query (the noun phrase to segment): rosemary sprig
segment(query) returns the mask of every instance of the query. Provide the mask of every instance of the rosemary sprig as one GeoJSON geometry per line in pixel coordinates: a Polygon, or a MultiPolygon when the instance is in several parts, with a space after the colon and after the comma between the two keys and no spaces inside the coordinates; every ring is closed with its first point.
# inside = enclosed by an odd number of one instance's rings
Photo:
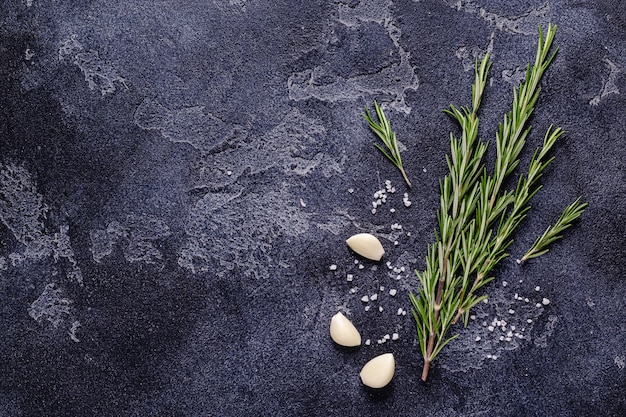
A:
{"type": "Polygon", "coordinates": [[[586,203],[581,203],[579,198],[567,207],[565,209],[555,224],[547,228],[545,232],[538,238],[536,240],[531,247],[522,258],[518,260],[518,263],[522,263],[529,259],[531,259],[542,255],[548,252],[550,246],[553,242],[562,238],[561,234],[573,224],[573,222],[581,216],[588,204],[586,203]]]}
{"type": "MultiPolygon", "coordinates": [[[[489,54],[476,64],[474,83],[472,87],[472,108],[451,106],[446,112],[460,124],[461,137],[450,136],[451,151],[447,159],[449,172],[440,183],[440,206],[438,212],[438,229],[435,233],[435,243],[428,246],[425,271],[416,273],[421,284],[418,296],[410,294],[421,352],[424,359],[423,380],[427,379],[430,365],[442,348],[458,335],[448,336],[449,329],[463,316],[466,326],[470,309],[488,296],[477,292],[493,279],[491,272],[500,261],[509,255],[505,252],[512,242],[512,235],[530,208],[529,201],[541,187],[538,183],[543,171],[554,158],[547,155],[563,132],[560,128],[547,130],[542,147],[537,150],[532,158],[526,175],[520,177],[514,190],[504,190],[505,181],[519,165],[519,155],[531,130],[527,125],[539,96],[541,79],[557,52],[549,53],[557,26],[549,25],[545,37],[540,27],[537,53],[533,67],[528,66],[525,80],[513,93],[512,111],[505,115],[496,135],[496,159],[492,174],[488,174],[483,158],[488,146],[478,138],[479,120],[477,116],[490,67],[489,54]]],[[[583,212],[584,206],[577,201],[562,215],[563,221],[559,222],[532,246],[537,249],[528,256],[544,254],[547,246],[556,240],[559,233],[583,212]]]]}
{"type": "Polygon", "coordinates": [[[380,123],[377,123],[372,117],[367,107],[365,107],[365,113],[363,116],[371,129],[378,137],[382,142],[385,147],[384,149],[379,143],[374,143],[374,146],[399,169],[405,181],[410,188],[412,187],[411,183],[407,176],[403,167],[402,161],[395,133],[391,130],[391,125],[380,106],[379,106],[375,100],[374,105],[376,114],[380,123]]]}

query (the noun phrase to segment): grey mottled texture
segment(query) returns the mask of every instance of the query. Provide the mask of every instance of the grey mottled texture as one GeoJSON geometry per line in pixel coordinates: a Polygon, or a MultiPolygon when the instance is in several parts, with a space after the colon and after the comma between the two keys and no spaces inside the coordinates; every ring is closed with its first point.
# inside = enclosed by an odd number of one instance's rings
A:
{"type": "Polygon", "coordinates": [[[516,0],[330,1],[169,0],[79,1],[5,0],[0,6],[0,416],[626,416],[626,343],[624,255],[626,232],[625,119],[626,3],[516,0]],[[489,51],[494,61],[481,115],[483,137],[490,140],[535,49],[537,26],[557,22],[559,53],[544,80],[523,167],[551,123],[567,130],[530,212],[489,290],[490,302],[477,306],[468,328],[438,358],[425,385],[419,379],[421,365],[407,295],[418,287],[413,270],[423,268],[425,252],[435,226],[439,178],[445,174],[449,132],[457,128],[442,112],[449,104],[468,104],[474,59],[489,51]],[[360,113],[375,100],[384,106],[403,146],[403,159],[415,188],[407,191],[397,171],[378,153],[360,113]],[[591,204],[583,218],[546,256],[519,266],[514,261],[577,195],[591,204]],[[357,374],[365,362],[383,352],[394,352],[398,368],[392,385],[378,393],[363,389],[357,374]],[[331,316],[343,310],[370,343],[353,350],[338,349],[327,336],[331,316]],[[353,257],[343,241],[362,230],[377,234],[387,251],[380,265],[353,257]],[[385,190],[387,201],[372,212],[375,191],[385,190]]]}

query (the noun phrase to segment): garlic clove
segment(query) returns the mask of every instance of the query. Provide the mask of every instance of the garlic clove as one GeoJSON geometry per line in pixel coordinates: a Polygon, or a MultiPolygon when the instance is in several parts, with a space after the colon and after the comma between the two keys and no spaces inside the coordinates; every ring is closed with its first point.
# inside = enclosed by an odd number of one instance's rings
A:
{"type": "Polygon", "coordinates": [[[395,360],[392,353],[387,353],[378,356],[372,359],[364,365],[360,373],[361,379],[364,385],[373,388],[381,388],[387,385],[392,380],[395,370],[395,360]]]}
{"type": "Polygon", "coordinates": [[[355,234],[345,241],[353,251],[362,256],[371,260],[379,261],[384,254],[384,249],[378,238],[371,234],[367,233],[362,233],[358,234],[355,234]]]}
{"type": "Polygon", "coordinates": [[[340,311],[332,317],[330,325],[330,334],[333,341],[342,346],[351,347],[359,346],[361,343],[361,337],[359,332],[349,319],[347,319],[340,311]]]}

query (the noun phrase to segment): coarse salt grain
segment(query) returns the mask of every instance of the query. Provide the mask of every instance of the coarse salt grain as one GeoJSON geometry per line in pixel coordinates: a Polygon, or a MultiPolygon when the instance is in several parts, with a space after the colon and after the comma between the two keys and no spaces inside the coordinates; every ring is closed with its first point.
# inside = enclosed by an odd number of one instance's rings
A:
{"type": "Polygon", "coordinates": [[[540,291],[540,287],[538,286],[536,286],[535,289],[535,291],[538,291],[536,292],[540,291]]]}
{"type": "Polygon", "coordinates": [[[397,333],[393,333],[392,336],[392,340],[394,340],[394,341],[399,339],[399,334],[397,333]]]}
{"type": "Polygon", "coordinates": [[[397,290],[396,289],[393,289],[389,290],[389,295],[391,296],[395,296],[397,294],[397,290]]]}
{"type": "Polygon", "coordinates": [[[351,274],[347,274],[346,278],[348,282],[354,281],[353,280],[353,275],[351,274]]]}
{"type": "Polygon", "coordinates": [[[329,268],[331,271],[335,271],[337,269],[337,265],[333,264],[332,265],[331,264],[329,268]]]}
{"type": "Polygon", "coordinates": [[[370,300],[373,301],[377,300],[377,296],[379,296],[375,293],[376,294],[371,295],[370,300]]]}
{"type": "Polygon", "coordinates": [[[544,305],[548,305],[550,302],[550,300],[546,298],[543,298],[542,303],[544,305]]]}
{"type": "Polygon", "coordinates": [[[371,344],[371,340],[369,339],[368,339],[364,342],[366,343],[364,344],[369,346],[371,344]]]}
{"type": "Polygon", "coordinates": [[[379,312],[382,312],[383,311],[383,307],[381,306],[378,307],[379,312]]]}
{"type": "Polygon", "coordinates": [[[402,308],[398,308],[397,313],[397,315],[402,315],[403,310],[402,308]]]}
{"type": "Polygon", "coordinates": [[[361,300],[363,302],[367,302],[369,301],[369,297],[366,295],[362,297],[361,300]]]}

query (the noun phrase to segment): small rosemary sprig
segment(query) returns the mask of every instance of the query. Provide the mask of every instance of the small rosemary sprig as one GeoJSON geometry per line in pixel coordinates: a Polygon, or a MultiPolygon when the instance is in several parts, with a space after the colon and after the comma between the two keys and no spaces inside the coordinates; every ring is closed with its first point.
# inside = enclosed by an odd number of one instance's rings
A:
{"type": "Polygon", "coordinates": [[[380,106],[379,106],[375,100],[374,105],[376,114],[380,123],[377,123],[372,117],[367,107],[365,107],[365,113],[363,116],[371,129],[378,137],[386,148],[387,150],[377,143],[374,143],[374,146],[399,169],[405,181],[410,188],[412,187],[411,183],[407,176],[403,166],[397,140],[395,133],[391,130],[391,125],[380,106]]]}
{"type": "Polygon", "coordinates": [[[581,203],[580,198],[576,200],[565,209],[555,224],[547,228],[545,232],[537,239],[523,257],[516,262],[522,263],[529,259],[531,259],[542,255],[548,252],[550,246],[553,242],[562,238],[561,233],[562,233],[573,224],[573,222],[581,216],[588,204],[586,203],[581,203]]]}
{"type": "MultiPolygon", "coordinates": [[[[488,145],[478,139],[478,113],[490,66],[489,54],[476,64],[475,79],[472,89],[472,107],[451,107],[446,112],[460,124],[461,137],[450,136],[450,154],[447,158],[449,172],[440,183],[440,206],[438,210],[438,229],[435,233],[435,243],[428,246],[425,271],[416,273],[421,284],[418,295],[410,294],[410,298],[424,364],[422,379],[426,380],[432,362],[444,346],[459,335],[447,336],[450,329],[462,316],[466,326],[470,309],[488,296],[477,292],[494,278],[490,273],[500,261],[509,255],[505,252],[512,242],[512,236],[530,208],[529,201],[541,187],[538,183],[543,171],[555,158],[547,156],[564,131],[550,127],[545,135],[543,145],[535,152],[525,176],[521,176],[514,191],[504,189],[505,181],[519,165],[519,155],[523,148],[530,129],[527,125],[539,96],[541,78],[557,52],[549,53],[557,26],[549,25],[545,37],[540,27],[536,58],[533,66],[528,65],[524,82],[513,93],[512,111],[505,115],[496,135],[496,158],[493,173],[489,174],[483,160],[488,145]]],[[[584,207],[577,199],[566,211],[556,225],[539,238],[528,256],[538,256],[546,252],[548,245],[558,238],[558,234],[582,214],[584,207]]]]}

